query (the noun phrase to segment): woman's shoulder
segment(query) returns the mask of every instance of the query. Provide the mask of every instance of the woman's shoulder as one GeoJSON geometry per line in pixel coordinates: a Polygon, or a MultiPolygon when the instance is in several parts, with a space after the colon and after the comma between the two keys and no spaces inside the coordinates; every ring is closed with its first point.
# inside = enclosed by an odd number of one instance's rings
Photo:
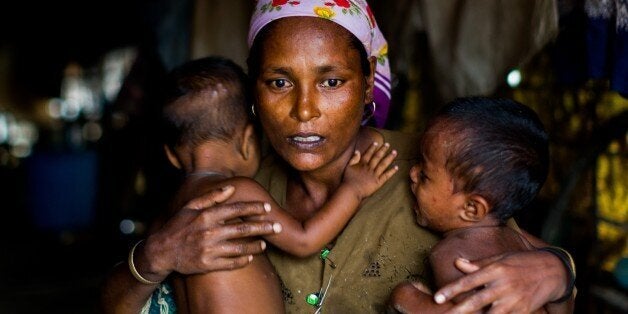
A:
{"type": "Polygon", "coordinates": [[[277,201],[280,205],[284,206],[285,197],[285,193],[287,182],[287,167],[281,160],[281,158],[277,157],[272,153],[270,153],[263,157],[259,168],[254,178],[263,188],[267,190],[271,197],[277,201]]]}
{"type": "Polygon", "coordinates": [[[391,148],[396,149],[398,153],[397,159],[412,159],[417,158],[420,152],[419,147],[420,141],[420,134],[393,130],[382,129],[372,128],[368,128],[371,130],[378,133],[383,137],[384,141],[390,143],[391,148]]]}

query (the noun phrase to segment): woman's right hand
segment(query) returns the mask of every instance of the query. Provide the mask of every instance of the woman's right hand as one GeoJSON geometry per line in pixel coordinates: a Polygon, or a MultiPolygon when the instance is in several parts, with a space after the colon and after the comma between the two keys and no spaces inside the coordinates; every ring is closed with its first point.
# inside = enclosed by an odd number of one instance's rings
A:
{"type": "Polygon", "coordinates": [[[226,204],[220,204],[233,195],[235,188],[231,185],[220,190],[216,190],[191,201],[167,221],[164,226],[148,237],[138,248],[135,253],[135,263],[138,270],[146,279],[153,281],[163,281],[170,273],[175,272],[183,274],[198,274],[212,271],[233,269],[243,267],[251,261],[254,255],[263,252],[266,246],[264,242],[256,237],[273,234],[273,223],[266,221],[241,221],[230,223],[224,222],[240,217],[266,214],[268,206],[260,202],[245,202],[226,204]]]}

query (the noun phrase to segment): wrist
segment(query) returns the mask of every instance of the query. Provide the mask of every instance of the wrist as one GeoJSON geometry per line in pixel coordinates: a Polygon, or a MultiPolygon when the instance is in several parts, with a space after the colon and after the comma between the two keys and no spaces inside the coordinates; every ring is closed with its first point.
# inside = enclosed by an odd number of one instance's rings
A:
{"type": "Polygon", "coordinates": [[[566,285],[564,290],[562,290],[562,294],[557,298],[549,302],[552,303],[561,303],[571,298],[575,287],[576,275],[576,269],[574,261],[570,254],[565,250],[559,247],[551,246],[544,247],[537,249],[540,251],[544,251],[550,253],[554,256],[560,261],[564,268],[566,272],[566,285]]]}
{"type": "Polygon", "coordinates": [[[343,181],[337,189],[335,193],[339,194],[340,195],[349,195],[357,201],[357,204],[361,203],[361,201],[365,198],[362,194],[360,189],[356,185],[356,184],[351,183],[348,181],[343,181]]]}
{"type": "Polygon", "coordinates": [[[140,275],[148,281],[157,282],[163,281],[171,272],[168,267],[164,265],[163,261],[167,259],[161,257],[159,248],[154,244],[159,242],[154,240],[151,236],[146,239],[138,241],[135,245],[134,259],[133,259],[135,268],[140,275]]]}

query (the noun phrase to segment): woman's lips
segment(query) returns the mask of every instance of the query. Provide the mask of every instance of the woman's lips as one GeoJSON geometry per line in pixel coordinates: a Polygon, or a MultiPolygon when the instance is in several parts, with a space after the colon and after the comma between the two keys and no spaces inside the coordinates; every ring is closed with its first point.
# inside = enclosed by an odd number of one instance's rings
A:
{"type": "Polygon", "coordinates": [[[322,144],[325,140],[325,138],[319,135],[313,134],[296,134],[298,135],[289,136],[288,141],[290,144],[302,149],[311,149],[316,147],[322,144]]]}

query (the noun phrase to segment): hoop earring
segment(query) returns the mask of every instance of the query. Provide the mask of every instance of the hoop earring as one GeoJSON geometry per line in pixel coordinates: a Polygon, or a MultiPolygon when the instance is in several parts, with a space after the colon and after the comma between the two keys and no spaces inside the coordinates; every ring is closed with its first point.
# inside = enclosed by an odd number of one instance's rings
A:
{"type": "Polygon", "coordinates": [[[374,115],[376,111],[376,104],[373,100],[372,102],[366,105],[365,104],[365,108],[362,120],[362,125],[365,125],[374,115]]]}
{"type": "Polygon", "coordinates": [[[256,106],[253,104],[251,104],[251,114],[253,118],[256,118],[257,117],[254,107],[256,106]]]}

